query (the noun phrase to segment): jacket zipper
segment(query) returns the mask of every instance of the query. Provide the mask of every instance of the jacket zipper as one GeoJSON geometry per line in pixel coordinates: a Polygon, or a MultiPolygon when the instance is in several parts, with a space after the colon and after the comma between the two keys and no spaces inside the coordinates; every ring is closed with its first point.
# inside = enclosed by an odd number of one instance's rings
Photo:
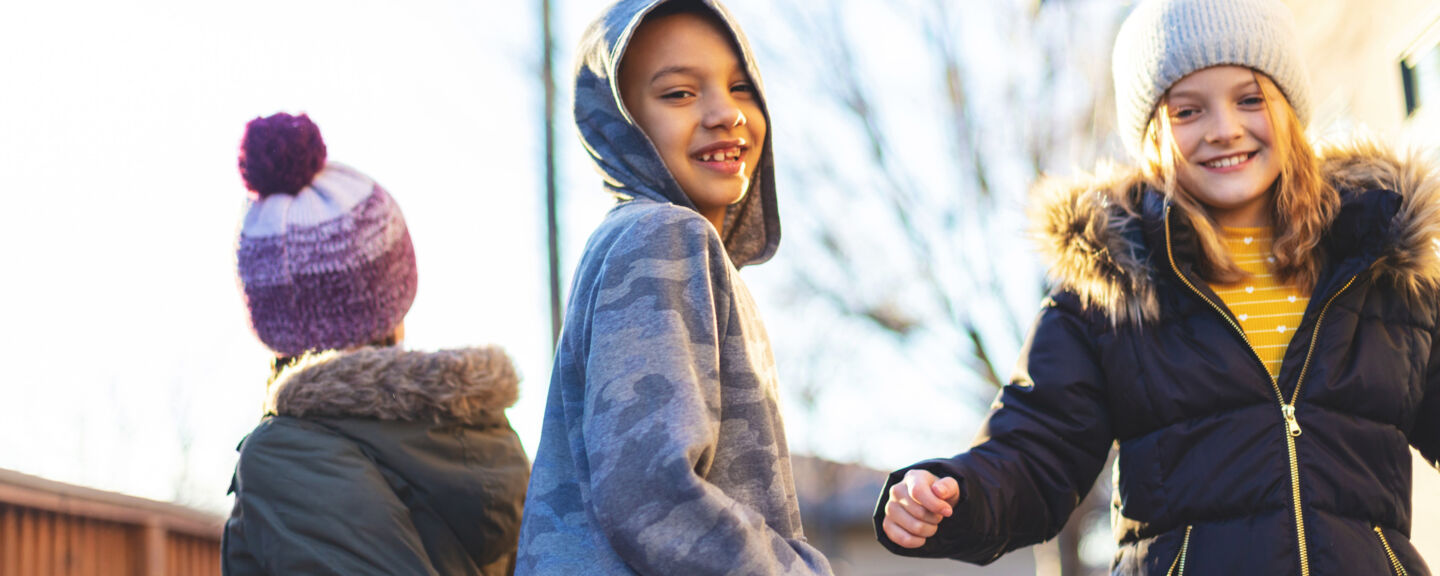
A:
{"type": "Polygon", "coordinates": [[[1168,570],[1165,576],[1183,576],[1186,564],[1186,558],[1192,529],[1193,525],[1187,526],[1179,553],[1168,570]]]}
{"type": "Polygon", "coordinates": [[[1269,377],[1286,426],[1286,443],[1292,490],[1292,500],[1296,527],[1301,576],[1309,576],[1308,550],[1301,503],[1299,466],[1295,438],[1301,435],[1302,431],[1295,414],[1295,407],[1318,337],[1320,327],[1329,308],[1335,299],[1349,288],[1358,276],[1352,276],[1347,283],[1328,300],[1322,309],[1312,330],[1312,337],[1309,349],[1290,402],[1286,403],[1276,377],[1270,373],[1254,349],[1243,330],[1216,304],[1195,287],[1176,265],[1171,246],[1171,232],[1169,216],[1171,207],[1167,204],[1164,211],[1164,221],[1167,257],[1174,273],[1193,292],[1208,304],[1239,334],[1263,372],[1269,377]]]}
{"type": "Polygon", "coordinates": [[[1409,576],[1391,547],[1388,543],[1388,541],[1383,533],[1382,528],[1378,525],[1371,527],[1377,535],[1387,555],[1396,576],[1409,576]]]}

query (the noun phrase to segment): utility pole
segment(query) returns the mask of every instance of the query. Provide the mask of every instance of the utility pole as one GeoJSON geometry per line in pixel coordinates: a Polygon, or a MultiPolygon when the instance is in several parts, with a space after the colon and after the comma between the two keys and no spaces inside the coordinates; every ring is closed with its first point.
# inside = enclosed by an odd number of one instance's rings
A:
{"type": "Polygon", "coordinates": [[[562,314],[559,259],[554,117],[555,113],[555,84],[553,70],[553,36],[551,26],[551,0],[541,0],[542,36],[542,80],[544,88],[544,135],[546,202],[550,307],[552,334],[552,354],[557,347],[562,325],[562,314]]]}

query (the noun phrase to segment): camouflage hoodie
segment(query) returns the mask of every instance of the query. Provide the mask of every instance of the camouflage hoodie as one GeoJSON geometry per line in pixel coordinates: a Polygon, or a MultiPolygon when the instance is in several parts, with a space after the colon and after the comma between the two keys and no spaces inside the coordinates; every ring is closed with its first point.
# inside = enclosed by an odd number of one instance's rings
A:
{"type": "MultiPolygon", "coordinates": [[[[828,561],[804,539],[777,396],[777,377],[767,336],[737,268],[769,259],[780,241],[772,152],[768,137],[750,193],[727,211],[723,239],[686,197],[643,132],[630,119],[620,103],[617,71],[627,43],[643,16],[664,0],[621,0],[587,30],[579,50],[574,115],[583,141],[611,193],[621,199],[589,239],[574,278],[564,331],[556,354],[540,443],[525,508],[516,574],[829,574],[828,561]]],[[[733,34],[754,85],[763,94],[751,50],[730,15],[717,2],[706,1],[733,34]]]]}

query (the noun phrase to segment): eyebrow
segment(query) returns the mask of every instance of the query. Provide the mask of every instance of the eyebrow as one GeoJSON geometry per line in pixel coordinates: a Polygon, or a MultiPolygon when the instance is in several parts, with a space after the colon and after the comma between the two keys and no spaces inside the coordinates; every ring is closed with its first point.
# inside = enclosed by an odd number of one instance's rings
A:
{"type": "Polygon", "coordinates": [[[680,65],[665,66],[652,75],[650,81],[651,85],[662,77],[669,75],[698,75],[698,69],[693,67],[680,65]]]}

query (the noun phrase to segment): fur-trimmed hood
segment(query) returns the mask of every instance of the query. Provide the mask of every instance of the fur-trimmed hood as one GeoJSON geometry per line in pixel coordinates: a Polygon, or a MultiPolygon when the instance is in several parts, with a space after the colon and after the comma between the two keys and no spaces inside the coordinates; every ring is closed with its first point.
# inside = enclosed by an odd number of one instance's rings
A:
{"type": "MultiPolygon", "coordinates": [[[[1147,204],[1164,205],[1157,192],[1146,191],[1138,168],[1104,165],[1095,173],[1062,179],[1042,178],[1032,194],[1031,220],[1055,288],[1073,292],[1087,308],[1096,307],[1117,324],[1155,320],[1159,315],[1159,305],[1143,229],[1146,222],[1160,217],[1144,209],[1147,204]]],[[[1363,195],[1386,189],[1400,195],[1399,206],[1385,228],[1371,271],[1376,277],[1389,279],[1407,298],[1433,298],[1440,289],[1440,172],[1416,152],[1404,158],[1375,142],[1361,141],[1322,149],[1322,173],[1342,196],[1363,195]]]]}
{"type": "Polygon", "coordinates": [[[275,382],[268,408],[273,413],[288,416],[356,417],[380,420],[432,421],[472,425],[493,421],[518,399],[518,377],[511,361],[500,347],[487,346],[431,352],[406,351],[397,347],[367,348],[344,352],[328,352],[307,356],[281,373],[275,382]]]}

